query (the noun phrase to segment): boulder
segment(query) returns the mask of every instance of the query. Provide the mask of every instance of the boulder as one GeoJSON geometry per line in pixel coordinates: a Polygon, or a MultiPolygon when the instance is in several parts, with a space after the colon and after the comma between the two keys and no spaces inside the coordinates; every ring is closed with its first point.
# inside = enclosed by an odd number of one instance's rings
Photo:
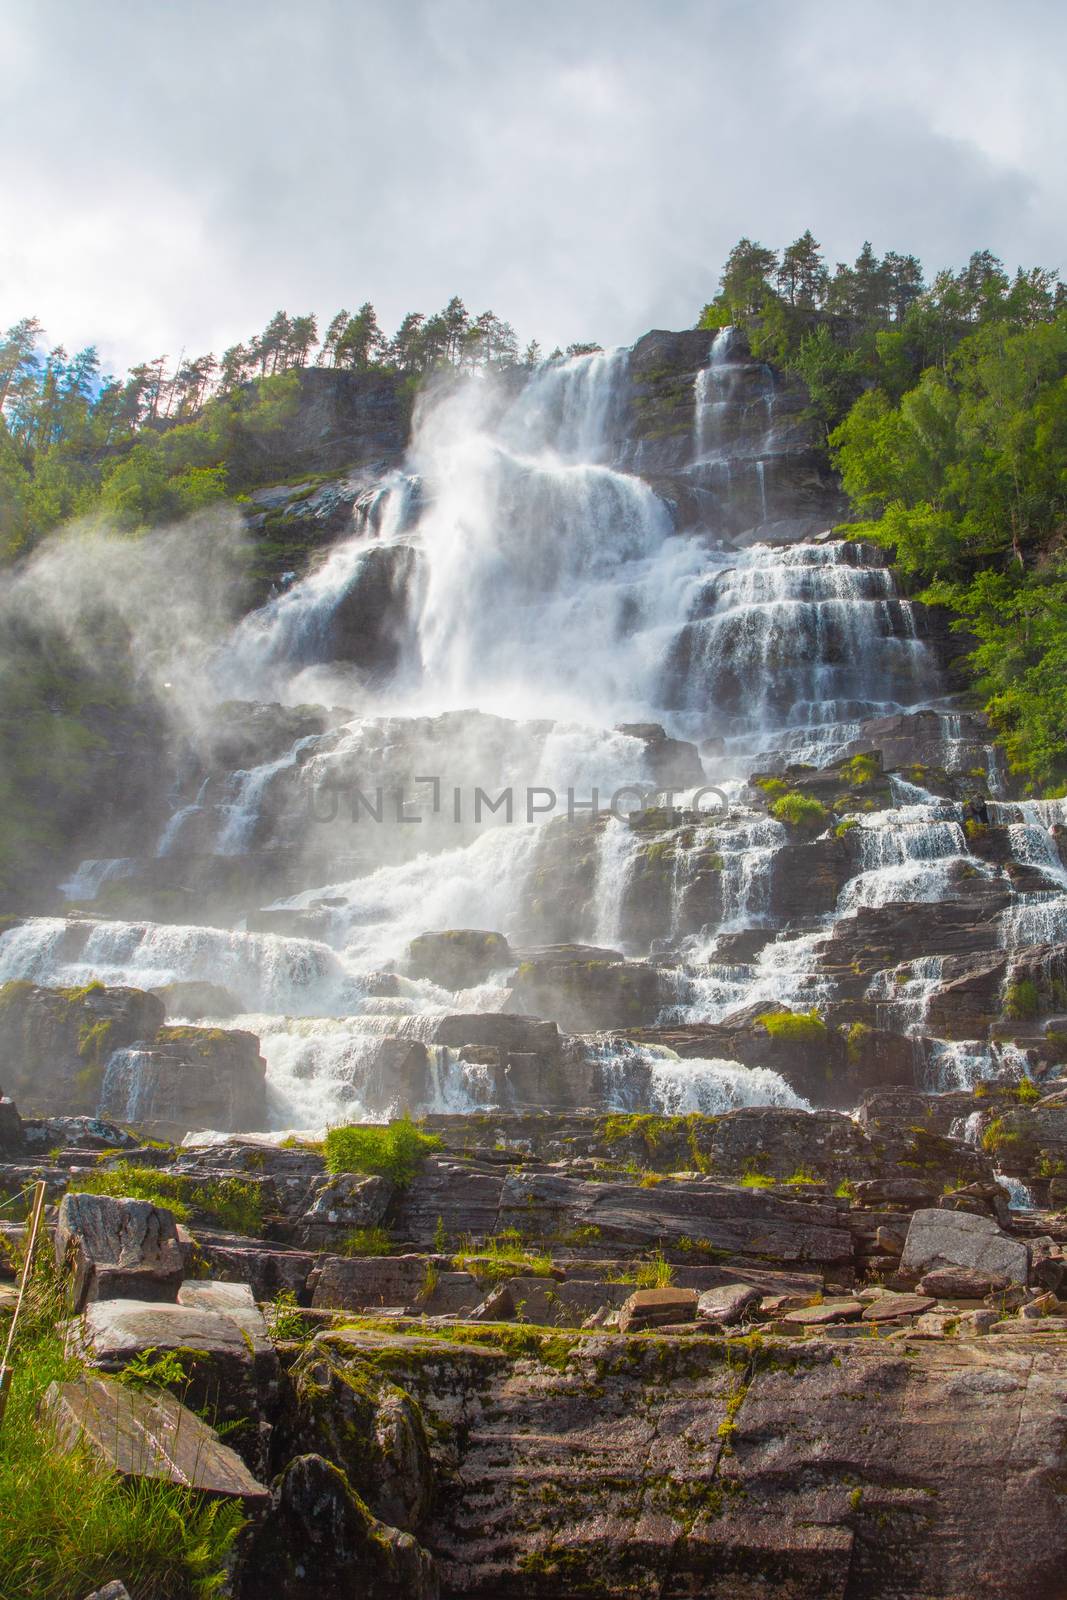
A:
{"type": "Polygon", "coordinates": [[[661,971],[644,963],[550,951],[520,962],[509,1000],[516,1010],[551,1019],[563,1029],[572,1032],[650,1025],[673,995],[661,971]]]}
{"type": "Polygon", "coordinates": [[[817,1304],[784,1312],[779,1320],[788,1326],[815,1327],[842,1322],[857,1321],[863,1314],[864,1308],[860,1301],[850,1298],[826,1299],[817,1304]]]}
{"type": "Polygon", "coordinates": [[[238,1499],[249,1514],[262,1510],[269,1504],[269,1490],[255,1479],[239,1456],[221,1441],[214,1430],[165,1390],[141,1391],[108,1378],[90,1377],[50,1385],[41,1406],[68,1450],[80,1445],[124,1478],[163,1480],[212,1498],[238,1499]]]}
{"type": "Polygon", "coordinates": [[[5,1095],[0,1094],[0,1159],[8,1160],[22,1155],[25,1145],[25,1135],[22,1121],[14,1101],[5,1095]]]}
{"type": "Polygon", "coordinates": [[[434,1042],[455,1048],[468,1045],[496,1047],[506,1052],[532,1053],[553,1057],[557,1056],[561,1048],[560,1030],[555,1022],[542,1020],[538,1017],[507,1012],[444,1016],[435,1029],[434,1042]]]}
{"type": "Polygon", "coordinates": [[[507,940],[501,933],[467,929],[419,934],[409,945],[407,953],[407,969],[412,977],[428,979],[446,989],[455,991],[481,984],[493,973],[512,967],[515,963],[507,940]]]}
{"type": "Polygon", "coordinates": [[[901,1271],[923,1278],[928,1272],[949,1267],[965,1267],[1008,1279],[1010,1283],[1026,1284],[1029,1270],[1029,1251],[1024,1243],[1004,1233],[990,1217],[978,1216],[965,1212],[926,1209],[915,1212],[910,1223],[901,1263],[901,1271]]]}
{"type": "Polygon", "coordinates": [[[315,1279],[311,1303],[314,1307],[354,1311],[371,1311],[385,1307],[403,1307],[417,1313],[460,1315],[480,1303],[483,1294],[472,1274],[465,1271],[451,1271],[449,1258],[406,1255],[382,1257],[325,1257],[315,1279]]]}
{"type": "Polygon", "coordinates": [[[690,1322],[696,1320],[698,1296],[694,1290],[669,1288],[637,1290],[626,1299],[619,1312],[619,1330],[622,1334],[639,1332],[648,1328],[690,1322]]]}
{"type": "Polygon", "coordinates": [[[743,1283],[723,1284],[699,1294],[696,1310],[698,1319],[713,1322],[722,1326],[732,1326],[742,1321],[757,1310],[762,1298],[761,1291],[743,1283]]]}
{"type": "Polygon", "coordinates": [[[935,1302],[933,1297],[919,1294],[891,1293],[879,1297],[865,1307],[862,1317],[865,1322],[877,1322],[894,1321],[909,1317],[917,1316],[930,1310],[935,1302]]]}
{"type": "Polygon", "coordinates": [[[129,1592],[124,1584],[119,1579],[107,1584],[86,1597],[86,1600],[131,1600],[129,1592]]]}
{"type": "Polygon", "coordinates": [[[174,1217],[170,1212],[145,1201],[84,1193],[64,1195],[60,1205],[55,1233],[55,1253],[59,1268],[72,1272],[74,1309],[81,1310],[88,1302],[110,1300],[176,1301],[183,1274],[183,1260],[174,1217]]]}
{"type": "Polygon", "coordinates": [[[393,1183],[383,1176],[342,1173],[324,1178],[313,1185],[308,1198],[308,1203],[297,1224],[297,1241],[303,1245],[315,1247],[324,1245],[340,1231],[375,1227],[383,1222],[395,1190],[393,1183]]]}

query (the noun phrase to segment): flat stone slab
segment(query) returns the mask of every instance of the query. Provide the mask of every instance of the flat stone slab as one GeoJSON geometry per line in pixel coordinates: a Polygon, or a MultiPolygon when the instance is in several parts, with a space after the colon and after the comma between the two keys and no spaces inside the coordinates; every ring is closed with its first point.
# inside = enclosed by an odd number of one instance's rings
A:
{"type": "Polygon", "coordinates": [[[864,1321],[873,1322],[890,1321],[909,1316],[916,1316],[929,1311],[935,1303],[934,1298],[917,1294],[900,1293],[881,1296],[866,1307],[862,1313],[864,1321]]]}
{"type": "Polygon", "coordinates": [[[177,1299],[178,1305],[209,1311],[218,1311],[231,1318],[255,1339],[267,1341],[268,1332],[265,1319],[255,1300],[248,1284],[209,1280],[185,1280],[179,1289],[177,1299]]]}
{"type": "Polygon", "coordinates": [[[966,1299],[983,1300],[987,1295],[1006,1289],[1009,1281],[1005,1276],[972,1268],[950,1266],[927,1272],[915,1287],[917,1293],[930,1295],[939,1299],[966,1299]]]}
{"type": "Polygon", "coordinates": [[[948,1267],[963,1267],[1006,1278],[1011,1282],[1026,1285],[1028,1278],[1029,1252],[1025,1244],[1003,1232],[990,1217],[959,1211],[929,1209],[916,1211],[912,1216],[901,1261],[901,1269],[919,1276],[948,1267]]]}
{"type": "Polygon", "coordinates": [[[229,1314],[190,1306],[146,1303],[128,1300],[110,1300],[91,1303],[68,1328],[68,1348],[94,1367],[107,1372],[118,1372],[145,1352],[176,1352],[182,1360],[188,1381],[186,1398],[193,1407],[207,1406],[222,1418],[251,1414],[274,1397],[279,1379],[278,1356],[268,1338],[258,1338],[229,1314]]]}
{"type": "Polygon", "coordinates": [[[832,1323],[858,1320],[863,1313],[864,1308],[858,1300],[844,1299],[845,1300],[825,1301],[820,1304],[790,1311],[784,1313],[779,1320],[787,1325],[804,1326],[819,1326],[832,1323]]]}
{"type": "Polygon", "coordinates": [[[267,1507],[271,1491],[255,1479],[234,1451],[222,1443],[215,1431],[166,1391],[141,1392],[109,1378],[93,1377],[50,1385],[42,1401],[42,1411],[53,1420],[60,1438],[70,1448],[80,1441],[124,1477],[160,1479],[194,1489],[210,1497],[239,1499],[249,1511],[267,1507]]]}
{"type": "Polygon", "coordinates": [[[697,1295],[694,1290],[673,1288],[637,1290],[629,1296],[621,1308],[619,1316],[619,1329],[621,1333],[653,1327],[693,1321],[696,1317],[697,1295]]]}

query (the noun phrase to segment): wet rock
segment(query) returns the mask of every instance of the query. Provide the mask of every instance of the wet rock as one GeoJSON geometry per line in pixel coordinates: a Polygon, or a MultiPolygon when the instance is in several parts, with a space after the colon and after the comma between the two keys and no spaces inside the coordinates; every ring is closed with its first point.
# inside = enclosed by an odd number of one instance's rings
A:
{"type": "Polygon", "coordinates": [[[92,1301],[120,1300],[175,1301],[183,1275],[183,1258],[172,1213],[144,1201],[89,1194],[68,1194],[61,1200],[55,1233],[55,1253],[59,1269],[71,1272],[73,1300],[75,1311],[92,1301]]]}
{"type": "Polygon", "coordinates": [[[696,1320],[698,1295],[692,1290],[663,1288],[637,1290],[627,1298],[620,1309],[618,1326],[620,1334],[636,1333],[648,1328],[688,1322],[696,1320]]]}
{"type": "Polygon", "coordinates": [[[518,1010],[550,1019],[569,1032],[649,1025],[672,996],[662,974],[652,965],[566,953],[546,953],[522,961],[517,970],[509,1002],[518,1010]]]}
{"type": "Polygon", "coordinates": [[[178,1139],[191,1129],[252,1130],[266,1126],[265,1060],[260,1056],[257,1036],[245,1031],[170,1025],[159,1029],[150,1045],[123,1053],[110,1063],[100,1091],[100,1112],[129,1122],[156,1137],[178,1139]]]}
{"type": "Polygon", "coordinates": [[[649,723],[619,725],[615,731],[643,741],[645,748],[646,775],[657,788],[668,790],[687,790],[701,786],[705,781],[704,769],[695,744],[669,737],[662,725],[649,723]]]}
{"type": "Polygon", "coordinates": [[[257,1303],[273,1300],[282,1292],[291,1293],[302,1303],[306,1303],[308,1296],[308,1281],[319,1260],[313,1253],[247,1242],[223,1242],[217,1238],[208,1239],[202,1236],[197,1244],[200,1256],[215,1276],[227,1282],[244,1283],[249,1286],[257,1303]]]}
{"type": "Polygon", "coordinates": [[[0,986],[0,1059],[4,1064],[5,1087],[27,1115],[95,1114],[107,1062],[112,1052],[153,1038],[165,1018],[162,1002],[155,996],[133,988],[108,988],[95,982],[80,988],[46,988],[17,979],[0,986]]]}
{"type": "Polygon", "coordinates": [[[195,1022],[206,1018],[226,1020],[249,1009],[229,989],[221,985],[205,981],[179,981],[149,991],[163,1002],[167,1017],[187,1018],[195,1022]]]}
{"type": "Polygon", "coordinates": [[[1026,1285],[1029,1266],[1029,1253],[1025,1244],[1005,1234],[991,1218],[937,1209],[916,1211],[911,1220],[901,1264],[902,1270],[923,1278],[927,1272],[950,1267],[964,1267],[1007,1278],[1009,1282],[1026,1285]]]}
{"type": "Polygon", "coordinates": [[[538,1017],[504,1012],[444,1016],[437,1026],[434,1036],[436,1043],[456,1048],[467,1045],[496,1047],[506,1052],[530,1053],[548,1056],[558,1055],[561,1045],[559,1030],[555,1022],[542,1020],[538,1017]]]}
{"type": "Polygon", "coordinates": [[[507,939],[499,933],[462,929],[420,935],[410,942],[407,953],[407,969],[414,978],[426,978],[449,990],[461,990],[483,983],[491,974],[513,966],[514,960],[507,939]]]}
{"type": "MultiPolygon", "coordinates": [[[[91,1377],[50,1385],[40,1407],[67,1448],[84,1447],[113,1471],[126,1478],[162,1480],[210,1497],[239,1500],[249,1514],[264,1510],[270,1499],[269,1490],[254,1478],[239,1456],[203,1421],[166,1391],[143,1392],[109,1378],[91,1377]]],[[[125,1595],[122,1586],[109,1585],[102,1595],[117,1587],[125,1595]]]]}
{"type": "Polygon", "coordinates": [[[270,1512],[254,1538],[241,1568],[238,1585],[239,1600],[322,1600],[323,1594],[360,1594],[371,1600],[436,1600],[438,1589],[433,1559],[412,1537],[380,1522],[354,1492],[343,1472],[317,1454],[293,1458],[273,1485],[270,1512]]]}

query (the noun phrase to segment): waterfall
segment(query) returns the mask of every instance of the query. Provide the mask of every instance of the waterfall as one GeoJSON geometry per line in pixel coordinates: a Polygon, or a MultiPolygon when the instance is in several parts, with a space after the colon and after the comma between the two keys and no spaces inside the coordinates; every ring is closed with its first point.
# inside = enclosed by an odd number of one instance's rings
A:
{"type": "Polygon", "coordinates": [[[74,901],[90,901],[96,898],[104,884],[131,875],[137,863],[131,858],[108,858],[104,859],[87,859],[81,862],[72,875],[58,886],[67,899],[74,901]]]}
{"type": "Polygon", "coordinates": [[[715,1115],[744,1106],[773,1105],[797,1109],[809,1109],[807,1102],[797,1095],[779,1074],[766,1068],[748,1068],[728,1059],[682,1058],[666,1047],[612,1040],[586,1045],[587,1058],[596,1064],[602,1077],[607,1108],[621,1112],[649,1109],[663,1115],[680,1115],[694,1112],[715,1115]]]}
{"type": "Polygon", "coordinates": [[[733,372],[727,365],[727,357],[732,329],[726,326],[716,333],[712,343],[708,364],[697,373],[694,383],[694,455],[698,461],[704,461],[720,442],[722,435],[721,423],[723,411],[730,406],[734,387],[733,372]]]}
{"type": "Polygon", "coordinates": [[[625,943],[625,931],[622,925],[622,913],[627,887],[641,842],[639,836],[625,823],[614,817],[609,817],[599,835],[597,843],[597,865],[594,890],[595,927],[593,934],[594,943],[607,947],[616,947],[625,943]]]}

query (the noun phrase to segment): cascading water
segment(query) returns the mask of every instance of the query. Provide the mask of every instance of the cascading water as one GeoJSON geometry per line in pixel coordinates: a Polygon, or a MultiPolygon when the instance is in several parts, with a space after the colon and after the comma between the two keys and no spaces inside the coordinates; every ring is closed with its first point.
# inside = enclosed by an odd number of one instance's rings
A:
{"type": "MultiPolygon", "coordinates": [[[[797,763],[824,766],[856,751],[869,723],[922,711],[943,765],[974,773],[971,723],[950,705],[916,607],[901,597],[879,551],[835,540],[727,549],[713,520],[701,526],[622,463],[634,461],[631,353],[618,351],[442,385],[420,399],[406,471],[390,473],[356,503],[351,529],[313,570],[243,620],[208,668],[217,695],[302,704],[313,687],[331,707],[327,730],[191,782],[159,836],[157,865],[180,875],[187,858],[284,854],[286,891],[267,909],[313,920],[315,939],[143,922],[32,919],[0,936],[0,975],[68,985],[98,979],[153,989],[184,978],[226,985],[242,1009],[233,1023],[261,1039],[276,1126],[317,1127],[340,1116],[384,1116],[406,1104],[403,1086],[380,1081],[386,1039],[425,1048],[421,1109],[484,1110],[500,1092],[492,1070],[434,1042],[442,1015],[507,1010],[513,974],[505,969],[460,992],[396,976],[410,941],[420,933],[470,927],[507,934],[519,956],[526,914],[552,880],[543,826],[524,817],[523,785],[605,798],[625,784],[670,788],[650,775],[658,731],[701,742],[707,778],[729,791],[729,811],[711,821],[691,816],[651,849],[669,862],[663,940],[675,957],[663,980],[676,991],[662,1022],[718,1023],[753,1004],[807,1010],[832,1003],[839,979],[822,966],[825,944],[851,918],[951,898],[959,884],[998,891],[993,925],[1005,949],[1067,938],[1067,877],[1054,828],[1067,827],[1067,802],[988,803],[989,823],[1007,828],[1013,865],[1027,870],[1023,893],[972,850],[962,803],[937,799],[912,769],[891,775],[892,808],[857,810],[847,842],[828,831],[803,847],[850,858],[819,907],[783,915],[775,895],[783,863],[801,847],[796,832],[754,805],[741,780],[797,763]],[[443,783],[435,832],[425,805],[391,857],[369,823],[329,850],[304,815],[308,790],[330,778],[366,785],[433,772],[443,783]],[[449,835],[453,786],[516,787],[515,818],[493,812],[478,831],[449,835]]],[[[744,358],[728,328],[695,378],[684,486],[748,498],[754,525],[775,514],[776,474],[789,439],[773,374],[744,358]]],[[[802,1104],[777,1074],[615,1041],[598,1043],[605,1102],[620,1109],[717,1112],[742,1103],[802,1104]]],[[[925,1039],[930,999],[946,976],[943,956],[920,953],[853,982],[853,999],[886,1027],[913,1037],[930,1085],[949,1088],[1017,1068],[1008,1045],[925,1039]]],[[[649,941],[633,937],[634,885],[650,863],[648,839],[613,815],[575,846],[585,899],[577,937],[643,957],[649,941]]],[[[68,878],[63,892],[79,901],[136,872],[137,862],[99,858],[68,878]]],[[[108,1064],[105,1097],[131,1117],[142,1088],[134,1049],[108,1064]]]]}

